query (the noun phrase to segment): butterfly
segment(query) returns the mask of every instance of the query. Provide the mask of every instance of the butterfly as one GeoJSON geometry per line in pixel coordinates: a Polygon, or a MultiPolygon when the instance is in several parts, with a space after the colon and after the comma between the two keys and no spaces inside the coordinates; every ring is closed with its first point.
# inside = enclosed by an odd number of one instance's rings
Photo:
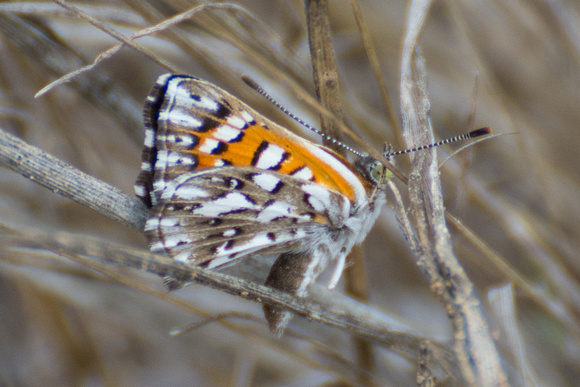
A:
{"type": "MultiPolygon", "coordinates": [[[[165,254],[180,262],[207,268],[223,267],[249,255],[278,256],[266,280],[266,285],[299,297],[306,297],[311,285],[326,268],[332,267],[328,288],[333,289],[341,277],[347,257],[353,246],[362,242],[373,226],[385,201],[385,184],[391,174],[381,161],[361,154],[354,163],[331,150],[301,137],[268,119],[229,93],[206,81],[187,75],[164,74],[160,76],[148,97],[144,108],[145,136],[141,170],[135,185],[136,194],[152,210],[144,228],[152,252],[165,254]]],[[[291,312],[265,304],[264,311],[271,330],[279,335],[292,317],[291,312]]]]}

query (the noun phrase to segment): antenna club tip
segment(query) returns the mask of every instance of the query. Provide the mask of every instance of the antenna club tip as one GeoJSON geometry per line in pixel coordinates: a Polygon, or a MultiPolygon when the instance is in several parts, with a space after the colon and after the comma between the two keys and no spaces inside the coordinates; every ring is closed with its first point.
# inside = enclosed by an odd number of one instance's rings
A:
{"type": "Polygon", "coordinates": [[[257,82],[253,80],[253,79],[246,75],[242,75],[241,79],[250,87],[255,90],[259,89],[260,87],[257,82]]]}
{"type": "Polygon", "coordinates": [[[489,127],[483,127],[485,128],[480,128],[473,131],[469,132],[469,137],[472,138],[481,136],[493,133],[493,130],[489,127]]]}

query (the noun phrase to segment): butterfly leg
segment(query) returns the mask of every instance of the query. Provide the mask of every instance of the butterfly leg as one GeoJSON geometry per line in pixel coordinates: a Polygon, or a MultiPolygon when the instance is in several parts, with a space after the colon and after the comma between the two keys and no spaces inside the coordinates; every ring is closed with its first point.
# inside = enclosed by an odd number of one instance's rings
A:
{"type": "Polygon", "coordinates": [[[327,290],[333,290],[336,286],[342,276],[344,269],[346,261],[346,256],[347,256],[345,247],[337,257],[337,258],[333,268],[332,275],[327,285],[327,290]]]}
{"type": "MultiPolygon", "coordinates": [[[[284,253],[280,255],[273,265],[264,285],[300,297],[304,297],[307,295],[311,285],[328,264],[328,252],[326,246],[321,246],[317,250],[301,253],[284,253]]],[[[289,311],[282,308],[265,304],[263,308],[271,332],[278,336],[280,336],[292,317],[293,314],[289,311]]]]}

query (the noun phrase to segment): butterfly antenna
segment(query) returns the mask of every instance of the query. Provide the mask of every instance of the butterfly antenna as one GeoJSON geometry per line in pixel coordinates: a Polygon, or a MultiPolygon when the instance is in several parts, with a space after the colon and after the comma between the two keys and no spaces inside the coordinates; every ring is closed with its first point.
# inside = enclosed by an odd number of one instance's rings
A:
{"type": "Polygon", "coordinates": [[[383,155],[388,161],[391,157],[409,153],[423,150],[428,149],[442,145],[464,140],[482,136],[485,135],[490,134],[494,131],[488,127],[477,129],[467,133],[457,136],[443,140],[427,145],[421,146],[414,148],[401,151],[392,151],[386,148],[383,155]]]}
{"type": "MultiPolygon", "coordinates": [[[[242,80],[250,87],[261,95],[281,111],[308,129],[337,145],[344,148],[348,151],[361,157],[364,157],[368,155],[354,149],[308,124],[301,119],[290,112],[266,92],[258,83],[248,76],[242,76],[242,80]]],[[[383,155],[388,161],[391,157],[436,147],[442,145],[486,135],[492,133],[492,129],[488,127],[484,127],[465,134],[446,139],[435,143],[401,151],[393,151],[389,149],[385,149],[383,155]]]]}
{"type": "Polygon", "coordinates": [[[293,119],[306,128],[319,135],[325,139],[330,141],[334,144],[343,148],[352,153],[362,157],[367,155],[352,148],[338,140],[326,134],[320,130],[311,126],[295,115],[289,111],[278,102],[272,97],[255,81],[251,78],[247,76],[242,76],[242,80],[250,87],[256,91],[276,107],[288,116],[293,119]]]}

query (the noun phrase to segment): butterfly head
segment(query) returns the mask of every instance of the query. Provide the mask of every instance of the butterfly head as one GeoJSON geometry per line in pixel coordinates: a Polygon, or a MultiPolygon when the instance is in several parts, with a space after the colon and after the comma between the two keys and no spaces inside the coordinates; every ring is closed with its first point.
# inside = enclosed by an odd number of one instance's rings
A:
{"type": "Polygon", "coordinates": [[[383,186],[385,182],[389,179],[390,173],[384,164],[378,160],[371,156],[363,154],[354,162],[354,166],[356,170],[360,173],[367,182],[371,185],[379,188],[383,186]]]}

